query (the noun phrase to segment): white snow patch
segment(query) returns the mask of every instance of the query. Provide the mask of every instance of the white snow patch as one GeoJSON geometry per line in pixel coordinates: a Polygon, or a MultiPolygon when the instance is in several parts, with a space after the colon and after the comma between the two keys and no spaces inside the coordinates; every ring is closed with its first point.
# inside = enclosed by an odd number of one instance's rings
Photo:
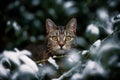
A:
{"type": "Polygon", "coordinates": [[[97,26],[93,24],[92,24],[88,25],[88,26],[86,31],[90,33],[91,34],[99,35],[99,30],[97,26]]]}
{"type": "Polygon", "coordinates": [[[52,57],[49,57],[48,62],[52,64],[52,65],[56,67],[56,69],[59,69],[59,67],[56,62],[52,57]]]}
{"type": "Polygon", "coordinates": [[[97,12],[98,17],[102,20],[108,20],[109,17],[108,12],[105,8],[100,8],[97,12]]]}
{"type": "Polygon", "coordinates": [[[104,75],[105,73],[105,72],[102,66],[94,61],[89,60],[87,63],[87,64],[83,72],[83,74],[84,76],[89,75],[99,74],[104,75]]]}

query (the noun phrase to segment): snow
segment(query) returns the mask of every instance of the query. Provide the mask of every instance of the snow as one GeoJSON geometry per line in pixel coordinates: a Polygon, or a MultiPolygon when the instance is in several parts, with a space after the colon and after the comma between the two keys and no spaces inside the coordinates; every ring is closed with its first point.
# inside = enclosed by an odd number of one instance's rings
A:
{"type": "Polygon", "coordinates": [[[64,6],[65,8],[69,8],[73,6],[75,4],[71,1],[69,1],[65,3],[64,6]]]}
{"type": "Polygon", "coordinates": [[[105,71],[102,66],[95,62],[96,61],[89,60],[87,63],[85,68],[83,72],[84,76],[89,75],[93,75],[97,74],[104,75],[105,73],[105,71]]]}
{"type": "Polygon", "coordinates": [[[28,57],[24,55],[21,55],[19,58],[22,62],[30,67],[36,72],[40,71],[39,70],[35,62],[33,61],[28,57]]]}
{"type": "Polygon", "coordinates": [[[81,54],[84,55],[86,55],[88,52],[88,50],[83,50],[81,54]]]}
{"type": "Polygon", "coordinates": [[[14,21],[13,23],[13,27],[16,31],[20,31],[21,29],[21,28],[18,24],[18,23],[14,21]]]}
{"type": "Polygon", "coordinates": [[[51,80],[62,80],[66,77],[71,76],[73,72],[77,69],[78,69],[82,68],[79,66],[81,66],[81,62],[81,61],[77,63],[79,64],[74,65],[71,69],[64,73],[58,78],[54,78],[51,80]]]}
{"type": "Polygon", "coordinates": [[[88,25],[88,26],[86,30],[86,32],[89,32],[91,34],[99,35],[99,30],[97,26],[93,24],[92,24],[88,25]]]}
{"type": "Polygon", "coordinates": [[[30,52],[26,50],[21,50],[21,51],[16,48],[15,47],[15,51],[4,50],[2,54],[0,54],[0,76],[7,78],[9,77],[13,80],[19,79],[18,78],[22,75],[23,77],[23,74],[30,75],[27,77],[31,78],[29,77],[33,77],[37,78],[38,77],[38,73],[39,69],[37,65],[33,60],[28,57],[29,56],[31,56],[31,52],[30,52]],[[15,64],[15,68],[12,70],[11,71],[11,66],[14,66],[15,64]],[[6,64],[8,65],[5,65],[6,64]],[[10,74],[11,73],[13,74],[10,74]],[[10,75],[12,76],[9,76],[10,75]],[[33,76],[30,76],[31,75],[33,76]]]}
{"type": "Polygon", "coordinates": [[[97,52],[101,44],[101,40],[98,40],[94,42],[92,46],[91,46],[89,50],[92,55],[95,55],[97,52]]]}
{"type": "Polygon", "coordinates": [[[75,73],[70,80],[82,80],[83,76],[79,73],[75,73]]]}
{"type": "Polygon", "coordinates": [[[10,73],[10,69],[6,69],[0,62],[0,76],[4,77],[8,77],[8,76],[10,73]]]}
{"type": "Polygon", "coordinates": [[[75,52],[71,52],[71,54],[70,52],[67,58],[67,59],[70,64],[76,63],[80,60],[80,56],[79,53],[75,52]]]}
{"type": "Polygon", "coordinates": [[[49,57],[48,62],[50,63],[55,67],[57,68],[55,69],[59,69],[59,67],[56,62],[52,57],[49,57]]]}
{"type": "Polygon", "coordinates": [[[105,8],[101,8],[97,10],[97,14],[100,19],[103,20],[107,20],[109,17],[108,12],[105,8]]]}

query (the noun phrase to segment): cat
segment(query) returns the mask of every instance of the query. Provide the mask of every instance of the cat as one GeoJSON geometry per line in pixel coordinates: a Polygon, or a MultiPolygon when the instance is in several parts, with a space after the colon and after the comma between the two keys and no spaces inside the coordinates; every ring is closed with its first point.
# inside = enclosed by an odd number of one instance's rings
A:
{"type": "Polygon", "coordinates": [[[34,46],[32,44],[32,47],[28,47],[28,51],[29,50],[33,52],[32,53],[33,53],[33,57],[39,60],[42,60],[47,59],[51,56],[65,54],[70,50],[75,47],[76,30],[77,24],[76,18],[72,18],[67,24],[66,26],[57,26],[52,20],[48,18],[47,20],[46,18],[46,24],[45,22],[46,30],[46,43],[42,46],[37,46],[37,48],[35,44],[34,46]],[[34,50],[32,51],[32,49],[34,48],[34,50]]]}

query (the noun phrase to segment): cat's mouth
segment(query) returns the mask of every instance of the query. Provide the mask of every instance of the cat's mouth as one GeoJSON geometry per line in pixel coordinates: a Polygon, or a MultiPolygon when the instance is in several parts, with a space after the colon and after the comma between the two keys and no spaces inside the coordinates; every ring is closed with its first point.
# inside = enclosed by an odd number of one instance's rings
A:
{"type": "Polygon", "coordinates": [[[68,50],[69,49],[64,46],[56,46],[58,47],[54,47],[53,50],[54,52],[55,50],[55,53],[61,54],[65,54],[68,50]]]}
{"type": "Polygon", "coordinates": [[[64,50],[63,47],[60,47],[60,50],[64,50]]]}
{"type": "Polygon", "coordinates": [[[67,51],[64,47],[60,47],[57,51],[58,54],[65,54],[68,50],[67,51]]]}
{"type": "Polygon", "coordinates": [[[59,54],[64,54],[66,51],[67,50],[61,49],[60,49],[56,52],[59,54]]]}

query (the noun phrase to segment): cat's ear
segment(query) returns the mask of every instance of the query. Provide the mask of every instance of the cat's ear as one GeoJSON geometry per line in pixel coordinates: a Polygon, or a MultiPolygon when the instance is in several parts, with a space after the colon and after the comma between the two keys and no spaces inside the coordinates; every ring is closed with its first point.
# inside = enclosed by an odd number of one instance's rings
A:
{"type": "Polygon", "coordinates": [[[47,33],[48,33],[56,29],[57,26],[56,25],[52,20],[48,18],[47,20],[46,18],[46,29],[47,33]]]}
{"type": "Polygon", "coordinates": [[[74,32],[75,33],[76,33],[76,29],[77,23],[76,18],[72,18],[68,23],[66,26],[66,29],[74,32]]]}

